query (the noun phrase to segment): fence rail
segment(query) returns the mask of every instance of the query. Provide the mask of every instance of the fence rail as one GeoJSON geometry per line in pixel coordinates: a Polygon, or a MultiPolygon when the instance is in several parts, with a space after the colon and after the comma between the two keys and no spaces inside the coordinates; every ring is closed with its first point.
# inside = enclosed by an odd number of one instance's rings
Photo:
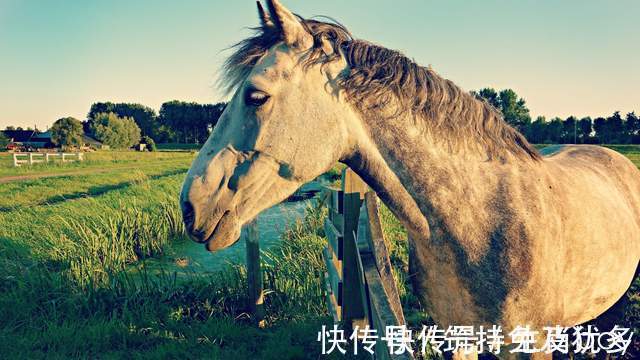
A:
{"type": "Polygon", "coordinates": [[[39,163],[47,163],[51,161],[55,161],[56,158],[60,158],[61,162],[66,163],[66,162],[83,161],[84,159],[84,153],[80,152],[76,153],[13,153],[13,161],[14,167],[18,167],[24,165],[31,165],[39,163]]]}
{"type": "MultiPolygon", "coordinates": [[[[351,169],[344,169],[341,190],[330,190],[326,197],[329,213],[324,225],[328,243],[323,252],[327,271],[325,275],[328,306],[335,322],[342,322],[343,326],[349,329],[368,326],[379,334],[384,334],[386,327],[404,325],[405,321],[384,238],[380,221],[378,201],[377,197],[351,169]]],[[[412,359],[411,354],[406,353],[399,355],[391,354],[387,345],[379,336],[375,349],[376,359],[412,359]]]]}

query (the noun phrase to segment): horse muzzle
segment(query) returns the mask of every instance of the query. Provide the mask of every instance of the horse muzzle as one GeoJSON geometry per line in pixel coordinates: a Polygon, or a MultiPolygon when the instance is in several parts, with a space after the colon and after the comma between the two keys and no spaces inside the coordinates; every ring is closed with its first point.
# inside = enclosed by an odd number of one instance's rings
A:
{"type": "Polygon", "coordinates": [[[186,177],[181,194],[181,207],[186,231],[193,240],[199,243],[204,243],[209,251],[216,251],[232,245],[239,239],[242,225],[257,216],[259,212],[283,200],[297,189],[301,185],[297,182],[283,177],[282,164],[270,156],[256,151],[238,151],[229,146],[221,150],[210,158],[208,152],[202,152],[194,162],[186,177]]]}

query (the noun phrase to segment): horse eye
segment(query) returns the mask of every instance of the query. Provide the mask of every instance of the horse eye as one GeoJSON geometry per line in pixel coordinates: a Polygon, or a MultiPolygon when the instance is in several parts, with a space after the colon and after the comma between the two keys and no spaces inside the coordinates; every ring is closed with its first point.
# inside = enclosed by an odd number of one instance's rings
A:
{"type": "Polygon", "coordinates": [[[259,107],[267,102],[270,96],[266,93],[262,91],[252,88],[251,88],[246,91],[245,96],[245,101],[246,105],[259,107]]]}

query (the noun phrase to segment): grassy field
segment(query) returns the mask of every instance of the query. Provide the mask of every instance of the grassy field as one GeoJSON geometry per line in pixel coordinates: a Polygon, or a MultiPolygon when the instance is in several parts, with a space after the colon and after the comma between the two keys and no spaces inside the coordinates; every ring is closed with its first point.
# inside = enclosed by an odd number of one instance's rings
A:
{"type": "Polygon", "coordinates": [[[25,165],[18,167],[13,167],[13,154],[6,152],[0,152],[0,179],[4,176],[24,175],[48,173],[73,172],[87,169],[136,168],[140,166],[162,166],[167,162],[176,162],[188,165],[196,152],[190,151],[179,151],[163,152],[141,153],[130,151],[100,151],[85,153],[84,156],[85,160],[80,162],[64,163],[58,160],[47,164],[41,163],[30,165],[25,165]]]}
{"type": "MultiPolygon", "coordinates": [[[[222,272],[178,279],[169,272],[146,272],[145,260],[160,255],[173,242],[186,241],[177,202],[179,188],[193,155],[188,153],[94,153],[92,159],[83,163],[19,170],[25,174],[65,172],[71,167],[84,173],[0,184],[0,335],[0,355],[9,358],[94,358],[222,358],[226,359],[265,358],[283,358],[283,348],[290,358],[315,358],[319,351],[314,340],[320,325],[329,323],[323,300],[320,250],[324,242],[320,232],[323,209],[309,209],[306,221],[299,223],[283,235],[288,240],[265,256],[269,260],[264,269],[266,286],[269,290],[266,302],[268,316],[266,329],[256,328],[246,312],[245,301],[246,277],[244,267],[230,265],[222,272]],[[120,166],[136,164],[136,171],[120,166]],[[108,173],[92,171],[108,168],[108,173]]],[[[12,174],[11,169],[2,166],[0,174],[12,174]]]]}
{"type": "MultiPolygon", "coordinates": [[[[189,152],[134,153],[130,152],[96,152],[88,155],[86,163],[18,168],[19,175],[65,173],[78,170],[79,174],[0,183],[0,358],[143,358],[280,359],[319,358],[320,348],[315,338],[322,324],[330,325],[323,294],[321,249],[326,242],[321,225],[327,209],[315,207],[308,208],[304,221],[298,222],[284,233],[282,244],[264,254],[265,303],[267,316],[265,329],[256,327],[246,311],[246,274],[243,265],[228,265],[223,271],[178,278],[171,272],[146,271],[146,260],[162,255],[172,243],[186,241],[177,202],[180,185],[194,154],[189,152]]],[[[408,259],[405,230],[384,206],[381,215],[406,316],[412,327],[430,321],[411,292],[407,280],[408,259]]],[[[626,323],[638,327],[640,320],[640,282],[636,281],[630,304],[625,310],[626,323]]],[[[640,166],[640,149],[636,147],[616,147],[640,166]]],[[[0,178],[17,173],[0,153],[0,178]]]]}

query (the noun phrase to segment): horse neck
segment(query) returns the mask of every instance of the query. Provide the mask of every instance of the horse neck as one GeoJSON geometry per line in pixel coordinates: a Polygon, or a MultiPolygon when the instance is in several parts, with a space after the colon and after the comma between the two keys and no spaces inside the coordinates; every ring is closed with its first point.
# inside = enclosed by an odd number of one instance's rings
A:
{"type": "Polygon", "coordinates": [[[487,204],[500,185],[499,173],[512,170],[520,165],[507,154],[500,159],[491,160],[486,153],[481,152],[482,145],[466,141],[464,149],[452,150],[446,141],[438,141],[417,125],[418,121],[409,114],[393,119],[381,119],[374,115],[366,116],[363,120],[369,136],[358,143],[356,154],[348,163],[378,194],[382,201],[387,205],[414,236],[424,237],[430,233],[430,226],[449,228],[452,218],[459,216],[461,208],[467,208],[463,212],[485,211],[487,204]]]}

